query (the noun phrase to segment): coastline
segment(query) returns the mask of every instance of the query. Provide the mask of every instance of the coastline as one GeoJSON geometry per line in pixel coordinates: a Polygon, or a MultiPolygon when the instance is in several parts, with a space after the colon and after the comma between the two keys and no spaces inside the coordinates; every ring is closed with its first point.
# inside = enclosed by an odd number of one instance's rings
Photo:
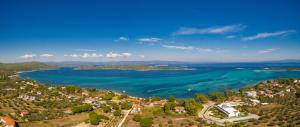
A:
{"type": "MultiPolygon", "coordinates": [[[[112,92],[117,95],[121,95],[125,94],[129,96],[130,97],[138,99],[147,99],[143,97],[139,97],[127,94],[127,93],[117,91],[108,89],[98,89],[96,90],[104,91],[108,91],[112,92]]],[[[26,78],[20,77],[20,75],[18,74],[30,72],[40,71],[42,70],[32,70],[30,71],[21,71],[15,72],[15,74],[11,76],[13,76],[21,79],[25,79],[26,78]]],[[[40,85],[46,85],[50,87],[51,86],[43,83],[41,83],[36,80],[34,80],[30,78],[29,79],[39,84],[40,85]]],[[[83,89],[86,89],[86,87],[83,87],[79,85],[74,84],[77,86],[78,86],[83,89]]],[[[47,70],[55,70],[53,69],[44,69],[47,70]]],[[[62,84],[62,86],[68,86],[63,84],[62,84]]]]}
{"type": "MultiPolygon", "coordinates": [[[[129,96],[141,99],[152,97],[159,96],[163,98],[167,98],[169,95],[161,95],[163,96],[157,95],[141,95],[139,96],[131,92],[131,94],[126,91],[128,90],[126,89],[118,89],[100,88],[95,88],[94,86],[95,89],[105,91],[110,91],[114,93],[119,95],[124,94],[128,95],[129,96]],[[125,90],[126,92],[124,92],[125,90]]],[[[223,92],[226,90],[235,90],[237,91],[241,89],[252,87],[260,83],[270,80],[272,80],[280,78],[280,77],[275,78],[265,79],[250,83],[247,83],[245,84],[240,87],[234,88],[224,88],[224,90],[212,91],[209,92],[223,92]]],[[[80,87],[81,88],[88,88],[76,83],[65,84],[61,84],[55,83],[57,84],[49,83],[43,83],[33,79],[29,78],[26,79],[30,79],[40,84],[46,85],[49,86],[62,86],[75,85],[80,87]]],[[[26,71],[22,71],[16,72],[18,78],[24,78],[17,74],[23,73],[39,71],[48,70],[56,70],[54,69],[34,69],[36,70],[26,71]]],[[[194,95],[190,94],[186,96],[177,96],[175,95],[178,98],[183,99],[192,98],[193,96],[194,95]]],[[[202,93],[207,95],[209,93],[199,91],[195,91],[192,93],[202,93]]],[[[287,78],[299,78],[300,76],[296,77],[284,77],[287,78]]],[[[174,94],[170,94],[170,95],[174,95],[174,94]]]]}

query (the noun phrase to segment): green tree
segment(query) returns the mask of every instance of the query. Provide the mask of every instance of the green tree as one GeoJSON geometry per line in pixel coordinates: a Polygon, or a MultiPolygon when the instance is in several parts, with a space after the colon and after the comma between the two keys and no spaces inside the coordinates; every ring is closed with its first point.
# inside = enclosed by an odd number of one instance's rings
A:
{"type": "Polygon", "coordinates": [[[295,94],[297,98],[300,98],[300,88],[298,88],[295,94]]]}
{"type": "Polygon", "coordinates": [[[146,117],[142,117],[140,121],[140,126],[143,127],[151,127],[153,123],[153,122],[152,118],[146,117]]]}
{"type": "Polygon", "coordinates": [[[168,99],[169,102],[174,102],[175,101],[175,97],[173,96],[169,96],[168,99]]]}
{"type": "Polygon", "coordinates": [[[111,107],[109,106],[103,106],[101,107],[103,111],[104,112],[106,113],[111,112],[111,107]]]}
{"type": "Polygon", "coordinates": [[[175,106],[176,105],[172,102],[169,102],[165,104],[163,110],[164,108],[164,112],[168,114],[169,112],[170,114],[171,110],[174,110],[175,106]]]}
{"type": "Polygon", "coordinates": [[[82,104],[84,105],[80,105],[74,106],[72,107],[71,110],[73,113],[79,113],[83,112],[92,111],[93,109],[93,108],[91,105],[87,104],[82,104]]]}
{"type": "Polygon", "coordinates": [[[119,105],[115,103],[113,103],[112,106],[112,108],[116,110],[120,109],[119,105]]]}
{"type": "Polygon", "coordinates": [[[124,102],[122,102],[121,105],[121,109],[127,109],[125,110],[131,109],[132,105],[132,104],[126,101],[124,102]]]}
{"type": "Polygon", "coordinates": [[[162,98],[158,96],[155,96],[151,98],[153,102],[154,101],[158,101],[162,100],[162,98]]]}
{"type": "Polygon", "coordinates": [[[142,116],[140,115],[134,115],[132,119],[137,122],[139,122],[141,120],[142,116]]]}
{"type": "Polygon", "coordinates": [[[70,85],[72,86],[66,86],[66,91],[69,93],[76,93],[81,92],[81,88],[78,86],[70,85]]]}
{"type": "Polygon", "coordinates": [[[128,97],[128,95],[124,94],[123,94],[119,96],[119,99],[123,99],[128,97]]]}
{"type": "Polygon", "coordinates": [[[210,92],[208,95],[211,100],[221,102],[219,101],[224,101],[225,99],[223,94],[219,92],[210,92]]]}
{"type": "Polygon", "coordinates": [[[202,109],[202,105],[201,104],[196,102],[196,101],[192,99],[187,99],[189,100],[185,100],[184,105],[185,109],[189,115],[196,115],[196,114],[201,107],[202,109]]]}
{"type": "Polygon", "coordinates": [[[230,97],[234,96],[235,94],[236,96],[236,91],[234,90],[225,90],[224,93],[227,98],[230,97]]]}
{"type": "Polygon", "coordinates": [[[101,123],[101,120],[99,116],[99,115],[94,112],[90,112],[89,115],[89,122],[93,125],[98,125],[99,123],[100,121],[101,123]]]}
{"type": "Polygon", "coordinates": [[[207,103],[209,100],[207,96],[203,94],[199,93],[197,94],[195,94],[195,100],[198,102],[203,103],[207,103]]]}
{"type": "Polygon", "coordinates": [[[114,116],[121,116],[121,110],[119,108],[117,111],[116,109],[113,113],[114,116]]]}

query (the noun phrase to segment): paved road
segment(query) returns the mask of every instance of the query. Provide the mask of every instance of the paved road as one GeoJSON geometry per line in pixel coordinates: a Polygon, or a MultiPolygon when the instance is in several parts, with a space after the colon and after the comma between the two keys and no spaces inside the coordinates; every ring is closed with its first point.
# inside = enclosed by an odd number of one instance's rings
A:
{"type": "Polygon", "coordinates": [[[124,117],[123,118],[117,127],[122,127],[122,126],[126,119],[132,109],[128,110],[127,110],[124,117]]]}
{"type": "Polygon", "coordinates": [[[204,104],[203,103],[203,108],[198,114],[199,117],[201,118],[205,118],[204,114],[214,105],[215,105],[215,102],[209,101],[208,103],[204,104]]]}

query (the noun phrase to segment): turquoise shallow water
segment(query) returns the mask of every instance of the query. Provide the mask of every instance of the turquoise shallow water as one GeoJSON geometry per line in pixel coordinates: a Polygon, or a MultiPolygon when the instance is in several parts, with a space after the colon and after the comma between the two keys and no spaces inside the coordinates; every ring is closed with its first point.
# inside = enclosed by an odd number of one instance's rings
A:
{"type": "MultiPolygon", "coordinates": [[[[180,71],[143,71],[121,70],[74,70],[71,68],[65,68],[54,70],[36,71],[32,72],[20,73],[19,76],[25,78],[30,78],[41,83],[59,85],[79,85],[82,87],[88,87],[113,90],[121,92],[124,91],[130,95],[142,97],[158,96],[165,97],[173,95],[179,98],[184,98],[191,97],[198,92],[207,93],[213,91],[223,91],[226,89],[237,89],[249,85],[253,85],[264,80],[276,78],[293,78],[300,77],[300,71],[260,71],[264,68],[271,67],[300,67],[300,64],[197,64],[191,64],[185,65],[196,70],[180,71]]],[[[175,65],[179,67],[184,65],[175,65]]]]}

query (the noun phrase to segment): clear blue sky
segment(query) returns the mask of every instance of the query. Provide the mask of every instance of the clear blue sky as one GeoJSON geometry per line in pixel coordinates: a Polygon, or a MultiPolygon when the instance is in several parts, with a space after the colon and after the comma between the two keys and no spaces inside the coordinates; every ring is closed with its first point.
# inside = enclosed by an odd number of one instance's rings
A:
{"type": "Polygon", "coordinates": [[[46,61],[107,61],[160,60],[193,61],[200,62],[217,61],[222,62],[245,61],[257,61],[291,59],[300,59],[300,4],[299,0],[226,0],[193,1],[189,0],[176,1],[174,0],[126,0],[25,0],[0,0],[0,62],[46,61]]]}

